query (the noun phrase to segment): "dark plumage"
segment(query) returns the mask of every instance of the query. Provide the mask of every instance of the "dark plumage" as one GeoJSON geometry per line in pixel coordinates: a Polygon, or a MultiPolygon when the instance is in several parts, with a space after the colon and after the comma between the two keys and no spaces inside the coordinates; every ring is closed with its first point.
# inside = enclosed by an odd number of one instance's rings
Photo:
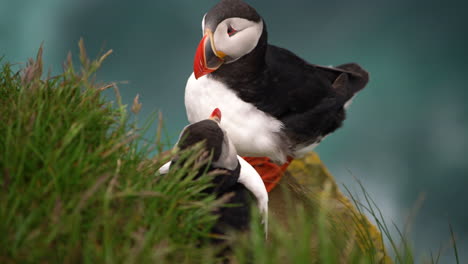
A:
{"type": "Polygon", "coordinates": [[[241,17],[253,21],[260,21],[261,18],[254,8],[242,1],[236,0],[222,0],[210,10],[210,12],[206,14],[205,21],[207,22],[206,26],[209,27],[215,28],[219,23],[225,19],[232,17],[241,17]]]}
{"type": "MultiPolygon", "coordinates": [[[[255,48],[239,58],[232,58],[228,56],[226,62],[208,74],[207,78],[221,82],[227,87],[235,92],[242,101],[254,105],[256,108],[282,122],[282,142],[276,143],[283,148],[289,148],[286,152],[290,156],[295,156],[295,152],[309,145],[320,142],[323,137],[339,128],[345,118],[345,112],[344,105],[358,92],[363,89],[369,80],[368,73],[357,64],[353,63],[345,64],[335,67],[326,67],[308,63],[288,50],[268,44],[267,28],[263,20],[252,7],[240,0],[222,0],[207,13],[205,19],[205,28],[215,32],[219,23],[228,18],[241,18],[263,24],[262,31],[255,48]]],[[[227,50],[219,50],[215,53],[225,53],[229,54],[227,50]]],[[[241,142],[233,142],[236,146],[244,144],[241,142]]]]}
{"type": "Polygon", "coordinates": [[[368,74],[358,64],[347,64],[332,68],[309,64],[289,51],[272,45],[267,45],[264,63],[251,68],[249,60],[256,60],[262,52],[258,51],[251,53],[231,64],[226,64],[211,74],[212,77],[226,83],[228,87],[236,91],[237,95],[244,101],[255,105],[258,109],[271,115],[283,122],[286,135],[292,140],[291,145],[314,143],[318,137],[325,136],[340,127],[345,117],[344,105],[350,99],[368,83],[368,74]]]}
{"type": "MultiPolygon", "coordinates": [[[[204,142],[204,148],[210,153],[212,153],[212,161],[208,168],[208,172],[216,169],[221,170],[221,174],[217,175],[213,178],[213,187],[203,190],[207,193],[215,193],[218,199],[224,194],[232,193],[232,197],[226,202],[238,205],[236,206],[222,207],[216,213],[219,217],[218,221],[213,229],[213,233],[218,234],[223,234],[230,229],[243,230],[247,229],[250,216],[250,211],[249,206],[251,199],[248,191],[245,186],[238,182],[241,165],[237,161],[237,166],[232,170],[224,168],[217,168],[213,166],[213,162],[219,161],[222,151],[223,141],[225,136],[223,132],[216,121],[207,119],[202,121],[192,124],[185,128],[181,135],[178,147],[182,150],[189,148],[200,142],[204,142]]],[[[199,176],[205,171],[206,167],[199,170],[199,176]]]]}

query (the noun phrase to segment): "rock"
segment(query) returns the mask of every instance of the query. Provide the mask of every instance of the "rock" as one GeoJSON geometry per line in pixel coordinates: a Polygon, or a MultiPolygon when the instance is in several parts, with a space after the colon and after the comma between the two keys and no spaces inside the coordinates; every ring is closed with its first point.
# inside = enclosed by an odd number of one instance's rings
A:
{"type": "MultiPolygon", "coordinates": [[[[339,263],[346,263],[351,254],[364,254],[378,263],[392,263],[386,252],[379,230],[362,214],[357,210],[355,206],[339,189],[334,178],[328,171],[316,153],[312,152],[304,157],[293,161],[276,188],[271,191],[269,205],[271,218],[275,219],[293,235],[295,230],[291,229],[298,225],[295,221],[296,217],[308,217],[314,230],[318,230],[321,218],[326,224],[329,237],[339,253],[341,254],[339,263]]],[[[312,233],[311,250],[317,251],[319,231],[312,233]]]]}

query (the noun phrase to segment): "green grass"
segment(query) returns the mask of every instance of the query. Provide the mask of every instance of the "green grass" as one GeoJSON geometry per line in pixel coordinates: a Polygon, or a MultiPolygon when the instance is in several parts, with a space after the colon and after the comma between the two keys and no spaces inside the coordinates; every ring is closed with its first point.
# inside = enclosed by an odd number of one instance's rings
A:
{"type": "MultiPolygon", "coordinates": [[[[0,263],[39,263],[44,262],[67,263],[134,263],[162,261],[187,263],[201,255],[210,256],[196,246],[199,241],[206,240],[207,232],[215,220],[209,212],[217,205],[213,203],[214,198],[201,194],[200,190],[207,186],[207,179],[193,180],[194,173],[187,169],[161,176],[155,173],[164,160],[147,159],[148,147],[138,147],[141,130],[137,129],[131,122],[125,106],[108,102],[101,95],[102,91],[110,87],[93,82],[94,72],[100,65],[102,60],[90,62],[82,55],[83,68],[78,72],[69,64],[62,75],[40,80],[41,59],[39,55],[36,61],[30,64],[21,72],[13,72],[9,64],[4,64],[1,75],[0,86],[0,194],[0,263]]],[[[186,166],[193,166],[193,154],[186,166]]]]}
{"type": "MultiPolygon", "coordinates": [[[[216,254],[222,249],[209,243],[209,231],[216,219],[210,212],[223,205],[212,196],[200,192],[209,185],[209,175],[195,179],[199,147],[180,154],[184,166],[166,175],[159,175],[156,170],[175,154],[150,156],[154,149],[161,151],[161,130],[153,141],[142,138],[146,128],[136,127],[133,114],[127,112],[127,106],[122,105],[118,95],[115,103],[109,101],[101,93],[115,86],[96,82],[95,73],[109,53],[92,62],[88,59],[82,42],[80,42],[81,69],[74,69],[70,56],[61,75],[43,78],[41,48],[36,60],[31,60],[24,69],[16,70],[14,66],[4,62],[0,74],[0,263],[217,263],[221,260],[216,254]]],[[[316,217],[310,218],[307,212],[299,207],[298,216],[292,219],[295,229],[287,231],[275,218],[271,219],[269,240],[265,243],[263,229],[257,216],[252,219],[251,232],[244,234],[233,234],[229,236],[232,246],[232,259],[234,263],[376,263],[375,255],[376,249],[370,237],[359,251],[352,242],[349,250],[338,247],[333,238],[333,231],[325,216],[329,213],[324,205],[316,217]],[[316,233],[318,241],[310,240],[316,233]]],[[[382,233],[389,240],[395,263],[414,263],[409,244],[403,235],[396,242],[378,209],[363,188],[364,202],[354,201],[359,210],[370,212],[382,233]]],[[[136,99],[131,109],[137,114],[140,108],[136,99]]],[[[360,225],[360,215],[356,215],[355,222],[360,225]]],[[[364,231],[361,236],[365,238],[371,236],[364,231]]]]}

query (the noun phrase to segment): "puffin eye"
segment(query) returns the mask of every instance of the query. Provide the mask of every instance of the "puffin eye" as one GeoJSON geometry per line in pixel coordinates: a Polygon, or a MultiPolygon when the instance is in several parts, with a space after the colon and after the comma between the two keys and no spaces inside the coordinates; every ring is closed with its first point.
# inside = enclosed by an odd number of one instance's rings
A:
{"type": "Polygon", "coordinates": [[[229,25],[227,30],[227,34],[230,36],[231,36],[237,33],[238,31],[234,29],[231,25],[229,25]]]}

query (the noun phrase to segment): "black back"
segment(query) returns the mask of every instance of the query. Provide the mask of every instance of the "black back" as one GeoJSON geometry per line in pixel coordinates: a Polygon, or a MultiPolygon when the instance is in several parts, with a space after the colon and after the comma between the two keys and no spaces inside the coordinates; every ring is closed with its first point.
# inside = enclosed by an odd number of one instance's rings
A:
{"type": "MultiPolygon", "coordinates": [[[[221,207],[216,213],[219,217],[217,222],[211,231],[216,234],[225,234],[232,230],[244,231],[248,229],[250,218],[250,206],[252,198],[249,191],[245,187],[243,184],[237,183],[236,185],[229,189],[227,193],[234,195],[226,202],[231,205],[225,207],[221,207]]],[[[214,239],[215,242],[222,242],[222,239],[214,239]]]]}
{"type": "MultiPolygon", "coordinates": [[[[344,104],[368,83],[368,73],[357,64],[353,63],[341,65],[336,67],[325,67],[308,63],[291,52],[282,48],[267,44],[267,29],[264,21],[263,33],[257,45],[252,52],[232,63],[222,65],[219,69],[207,76],[216,79],[226,84],[229,88],[233,89],[242,100],[253,104],[259,109],[269,114],[283,122],[285,126],[284,131],[290,140],[292,146],[316,142],[317,138],[330,133],[340,127],[345,117],[344,104]]],[[[220,3],[226,4],[231,1],[227,0],[220,3]]],[[[231,0],[237,3],[241,0],[231,0]]]]}

